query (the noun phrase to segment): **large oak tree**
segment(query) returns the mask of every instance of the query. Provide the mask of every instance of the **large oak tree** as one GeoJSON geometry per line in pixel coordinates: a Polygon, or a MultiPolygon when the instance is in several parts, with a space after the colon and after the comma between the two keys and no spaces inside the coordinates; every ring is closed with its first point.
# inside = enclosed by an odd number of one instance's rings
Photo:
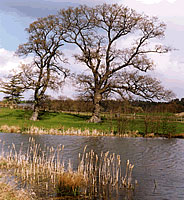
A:
{"type": "Polygon", "coordinates": [[[40,18],[36,21],[31,24],[26,30],[29,36],[27,43],[20,45],[17,51],[17,55],[24,56],[30,55],[34,58],[31,64],[21,66],[21,79],[25,89],[30,89],[34,91],[34,96],[33,94],[34,102],[34,110],[32,115],[31,120],[37,120],[39,112],[41,102],[45,95],[45,93],[48,88],[53,89],[58,89],[62,84],[69,71],[62,67],[61,63],[66,62],[63,58],[63,53],[61,52],[61,48],[64,44],[62,38],[63,32],[58,29],[57,22],[54,16],[50,15],[50,16],[44,18],[40,18]]]}
{"type": "Polygon", "coordinates": [[[146,15],[137,13],[136,11],[117,4],[110,5],[104,4],[95,7],[81,6],[74,8],[63,9],[56,15],[56,19],[64,40],[67,43],[75,45],[79,48],[79,52],[75,56],[76,60],[83,64],[89,69],[87,73],[82,73],[77,76],[80,87],[83,91],[92,97],[94,106],[93,115],[90,121],[93,122],[100,122],[100,104],[104,96],[107,96],[114,93],[117,93],[123,96],[132,94],[138,96],[148,99],[166,99],[172,96],[172,92],[163,88],[159,81],[147,75],[147,72],[153,69],[154,64],[149,55],[156,53],[160,54],[168,52],[170,48],[158,43],[157,39],[163,38],[166,25],[158,20],[156,17],[150,17],[146,15]],[[127,45],[127,41],[131,41],[129,45],[127,45]]]}

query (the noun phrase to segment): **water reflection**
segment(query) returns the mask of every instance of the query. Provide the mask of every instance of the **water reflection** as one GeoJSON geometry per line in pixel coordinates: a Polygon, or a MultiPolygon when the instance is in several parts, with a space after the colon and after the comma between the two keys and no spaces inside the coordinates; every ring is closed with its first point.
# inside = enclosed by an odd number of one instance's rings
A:
{"type": "MultiPolygon", "coordinates": [[[[63,156],[66,161],[70,159],[75,167],[78,161],[78,152],[82,153],[84,146],[87,145],[87,150],[93,149],[97,153],[109,151],[112,153],[120,154],[124,167],[128,158],[135,166],[133,173],[133,177],[138,180],[138,185],[134,192],[127,191],[126,195],[120,192],[118,195],[117,199],[134,199],[138,200],[167,199],[183,199],[184,197],[184,140],[178,139],[161,139],[157,138],[153,139],[133,138],[100,137],[67,136],[40,135],[38,136],[32,136],[38,145],[39,143],[43,150],[45,145],[56,148],[59,145],[65,145],[63,156]]],[[[17,146],[23,143],[23,149],[26,151],[30,135],[12,134],[6,134],[0,133],[0,140],[5,141],[5,150],[13,143],[17,146]]],[[[2,143],[0,143],[0,152],[2,148],[2,143]]]]}

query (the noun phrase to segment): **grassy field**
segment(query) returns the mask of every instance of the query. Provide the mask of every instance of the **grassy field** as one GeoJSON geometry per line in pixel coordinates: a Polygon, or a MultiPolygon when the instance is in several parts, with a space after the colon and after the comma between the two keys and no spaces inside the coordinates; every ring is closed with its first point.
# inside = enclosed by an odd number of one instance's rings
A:
{"type": "Polygon", "coordinates": [[[161,113],[153,114],[140,114],[135,117],[132,115],[116,118],[109,114],[102,118],[102,122],[97,124],[89,123],[86,121],[91,117],[84,114],[65,113],[53,112],[41,112],[38,121],[34,122],[29,120],[31,115],[31,111],[27,110],[0,108],[0,126],[4,125],[13,126],[19,126],[23,130],[26,128],[33,126],[48,129],[54,128],[59,129],[63,128],[67,130],[72,127],[75,129],[80,129],[82,130],[87,129],[92,130],[96,129],[96,130],[108,133],[112,131],[116,134],[116,133],[120,133],[124,134],[128,131],[137,131],[143,135],[148,133],[171,134],[177,134],[184,133],[184,123],[175,121],[175,118],[172,118],[172,114],[165,114],[161,113]]]}
{"type": "Polygon", "coordinates": [[[89,118],[89,116],[66,113],[50,112],[41,112],[39,116],[39,120],[34,122],[35,121],[30,121],[29,119],[31,115],[31,111],[14,109],[2,108],[0,110],[0,126],[5,124],[10,126],[14,125],[15,126],[17,125],[23,128],[33,126],[46,128],[50,129],[51,128],[56,128],[58,129],[63,127],[66,129],[68,129],[72,127],[78,129],[78,128],[85,129],[91,129],[89,130],[95,129],[103,131],[110,131],[108,129],[110,126],[110,121],[107,120],[103,120],[102,123],[96,124],[86,122],[89,118]]]}

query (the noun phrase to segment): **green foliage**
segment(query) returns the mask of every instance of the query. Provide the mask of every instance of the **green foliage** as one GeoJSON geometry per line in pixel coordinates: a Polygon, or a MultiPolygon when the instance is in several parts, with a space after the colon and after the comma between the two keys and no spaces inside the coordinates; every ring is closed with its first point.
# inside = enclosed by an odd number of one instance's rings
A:
{"type": "Polygon", "coordinates": [[[45,129],[54,128],[63,128],[68,129],[72,127],[77,128],[82,130],[89,129],[91,130],[96,129],[100,131],[109,131],[109,126],[110,122],[103,118],[102,122],[98,124],[88,123],[87,120],[88,120],[90,116],[75,114],[66,113],[50,112],[46,111],[44,112],[42,111],[39,116],[39,120],[37,121],[30,121],[29,119],[33,111],[27,110],[13,109],[13,110],[6,108],[1,108],[0,111],[0,126],[6,124],[10,126],[16,126],[14,125],[21,127],[23,131],[26,127],[28,127],[33,126],[47,128],[45,129]]]}
{"type": "Polygon", "coordinates": [[[2,86],[1,87],[1,92],[5,93],[7,96],[4,97],[5,100],[12,103],[18,103],[22,97],[22,93],[24,92],[24,89],[20,82],[19,75],[20,74],[15,74],[17,75],[9,75],[8,80],[5,82],[1,82],[2,86]]]}
{"type": "Polygon", "coordinates": [[[135,116],[135,115],[128,114],[130,115],[122,115],[119,117],[117,117],[117,133],[120,134],[126,134],[129,132],[137,131],[143,135],[143,136],[147,136],[148,134],[161,135],[159,136],[163,135],[169,137],[173,135],[181,133],[184,131],[184,127],[183,123],[179,122],[176,122],[176,118],[173,114],[169,113],[143,113],[135,116]]]}
{"type": "Polygon", "coordinates": [[[117,133],[120,134],[125,134],[128,130],[128,122],[129,122],[128,118],[124,117],[120,117],[119,119],[118,117],[117,124],[117,133]]]}
{"type": "Polygon", "coordinates": [[[155,133],[159,135],[161,134],[168,135],[183,133],[184,131],[184,124],[181,122],[176,122],[172,115],[168,113],[164,114],[163,113],[151,114],[142,114],[137,116],[131,115],[126,115],[129,117],[121,116],[115,117],[113,114],[111,118],[109,114],[107,114],[102,117],[102,122],[95,124],[87,122],[91,115],[83,114],[78,114],[66,113],[54,112],[42,111],[39,116],[39,120],[34,122],[29,120],[29,119],[33,111],[27,110],[2,108],[0,109],[0,126],[4,125],[13,126],[19,126],[23,132],[28,127],[34,126],[47,129],[53,128],[60,129],[65,128],[63,129],[68,129],[72,127],[76,129],[80,129],[83,130],[87,129],[92,130],[96,129],[96,130],[108,133],[112,132],[120,134],[124,134],[130,131],[137,131],[145,135],[149,133],[155,133]]]}

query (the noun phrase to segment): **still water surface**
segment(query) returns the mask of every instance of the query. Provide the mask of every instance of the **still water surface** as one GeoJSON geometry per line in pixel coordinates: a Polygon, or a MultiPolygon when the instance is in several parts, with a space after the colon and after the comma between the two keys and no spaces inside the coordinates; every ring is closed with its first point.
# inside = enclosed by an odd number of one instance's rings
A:
{"type": "MultiPolygon", "coordinates": [[[[78,152],[82,153],[85,145],[87,145],[87,151],[93,149],[97,153],[109,151],[112,153],[120,154],[123,166],[126,166],[126,160],[130,159],[130,163],[135,165],[133,172],[133,178],[138,180],[138,184],[133,192],[124,192],[119,195],[118,199],[145,200],[173,200],[184,199],[184,140],[180,139],[164,139],[156,138],[152,139],[136,138],[101,137],[66,136],[42,135],[33,136],[29,135],[0,133],[0,140],[5,141],[5,151],[13,142],[18,147],[23,143],[24,150],[26,151],[29,141],[29,137],[33,137],[37,143],[43,148],[46,145],[51,147],[52,146],[56,148],[59,145],[64,145],[64,150],[63,155],[65,160],[71,159],[75,169],[78,161],[78,152]]],[[[0,143],[0,152],[2,148],[2,143],[0,143]]]]}

